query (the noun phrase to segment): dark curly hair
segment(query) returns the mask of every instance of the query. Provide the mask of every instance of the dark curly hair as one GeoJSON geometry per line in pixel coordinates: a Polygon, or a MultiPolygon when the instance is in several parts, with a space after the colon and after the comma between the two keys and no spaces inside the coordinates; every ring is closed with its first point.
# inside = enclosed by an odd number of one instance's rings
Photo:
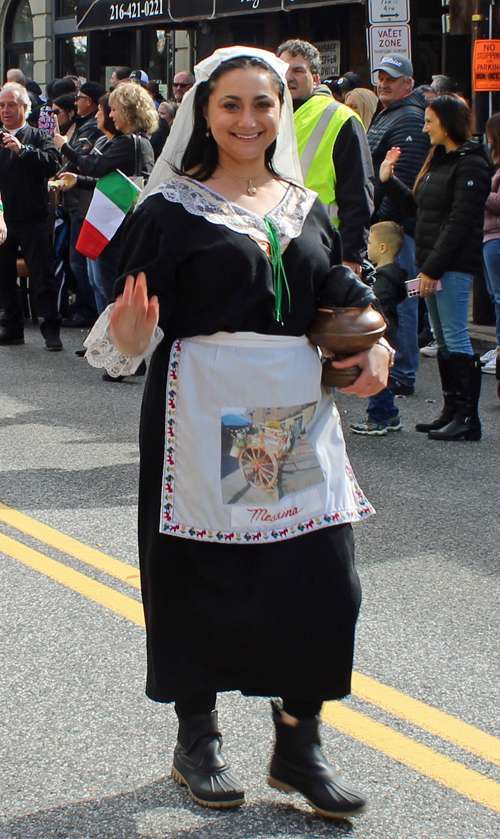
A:
{"type": "MultiPolygon", "coordinates": [[[[200,181],[208,180],[212,176],[218,165],[218,147],[211,133],[207,137],[207,123],[204,111],[219,79],[225,74],[236,69],[244,69],[257,68],[266,72],[274,89],[278,95],[281,105],[284,100],[284,86],[280,78],[271,67],[261,60],[253,57],[243,56],[221,63],[207,81],[199,84],[196,90],[193,104],[194,120],[193,130],[182,159],[178,173],[184,175],[190,172],[190,177],[200,181]]],[[[267,170],[277,177],[278,173],[273,169],[272,160],[276,146],[276,140],[265,151],[265,163],[267,170]]]]}

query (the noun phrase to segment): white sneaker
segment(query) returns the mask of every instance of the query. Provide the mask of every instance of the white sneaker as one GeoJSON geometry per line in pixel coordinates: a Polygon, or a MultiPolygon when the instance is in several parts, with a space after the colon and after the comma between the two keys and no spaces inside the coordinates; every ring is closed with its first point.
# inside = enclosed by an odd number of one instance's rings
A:
{"type": "Polygon", "coordinates": [[[420,354],[427,357],[437,357],[438,351],[438,346],[436,341],[433,341],[420,349],[420,354]]]}
{"type": "Polygon", "coordinates": [[[487,364],[490,360],[495,360],[497,355],[500,351],[500,347],[496,347],[495,349],[491,349],[481,356],[480,360],[481,364],[487,364]]]}
{"type": "Polygon", "coordinates": [[[494,374],[495,376],[496,372],[496,356],[492,358],[491,358],[487,363],[482,366],[481,371],[483,373],[494,374]]]}

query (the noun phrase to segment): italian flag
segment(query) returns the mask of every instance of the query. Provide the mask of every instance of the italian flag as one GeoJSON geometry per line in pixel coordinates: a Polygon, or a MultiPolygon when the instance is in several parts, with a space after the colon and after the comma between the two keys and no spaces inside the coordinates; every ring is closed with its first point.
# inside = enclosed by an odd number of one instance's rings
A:
{"type": "Polygon", "coordinates": [[[93,260],[97,259],[122,223],[126,215],[131,209],[140,192],[139,188],[128,178],[118,170],[102,176],[98,181],[78,239],[76,245],[76,249],[85,256],[93,260]]]}

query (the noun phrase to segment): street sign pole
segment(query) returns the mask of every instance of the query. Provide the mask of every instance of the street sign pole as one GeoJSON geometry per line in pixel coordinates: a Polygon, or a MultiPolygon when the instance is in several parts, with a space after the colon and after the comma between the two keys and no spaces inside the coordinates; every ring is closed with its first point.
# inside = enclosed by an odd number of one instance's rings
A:
{"type": "Polygon", "coordinates": [[[410,16],[409,0],[368,0],[368,13],[370,24],[368,35],[371,74],[372,82],[376,84],[374,69],[384,55],[395,53],[402,55],[411,60],[411,32],[409,24],[410,16]]]}

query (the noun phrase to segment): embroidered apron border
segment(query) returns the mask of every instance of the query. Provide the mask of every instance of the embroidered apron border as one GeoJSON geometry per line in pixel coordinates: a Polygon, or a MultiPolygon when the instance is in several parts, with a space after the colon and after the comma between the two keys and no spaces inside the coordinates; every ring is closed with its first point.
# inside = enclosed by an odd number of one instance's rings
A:
{"type": "Polygon", "coordinates": [[[261,542],[272,542],[301,535],[323,527],[349,522],[357,522],[373,514],[374,510],[356,483],[351,466],[346,456],[345,463],[346,472],[360,506],[360,510],[344,511],[332,511],[292,526],[265,531],[249,532],[241,532],[220,530],[209,530],[178,523],[173,520],[175,488],[175,466],[176,414],[179,361],[183,344],[183,340],[175,340],[172,346],[170,357],[167,380],[165,428],[165,443],[160,532],[171,535],[211,542],[234,542],[242,544],[261,542]]]}

